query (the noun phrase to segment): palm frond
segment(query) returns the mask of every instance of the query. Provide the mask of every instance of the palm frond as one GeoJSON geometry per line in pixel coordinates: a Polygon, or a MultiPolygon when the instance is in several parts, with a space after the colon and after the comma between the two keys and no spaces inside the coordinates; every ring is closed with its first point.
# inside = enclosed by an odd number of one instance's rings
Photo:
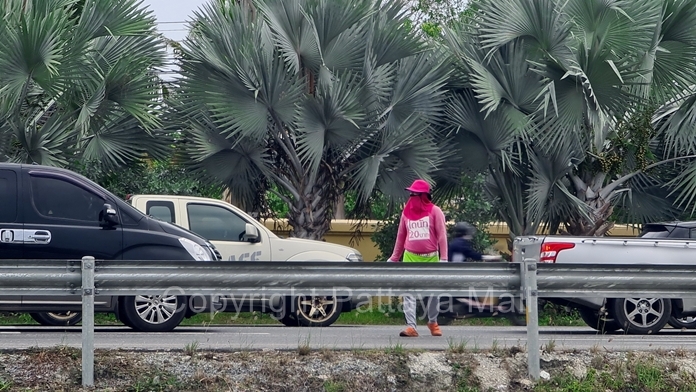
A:
{"type": "Polygon", "coordinates": [[[170,154],[170,147],[173,141],[171,135],[161,131],[150,133],[144,130],[136,118],[124,113],[120,116],[116,116],[107,119],[101,123],[99,128],[93,130],[80,144],[82,148],[84,159],[100,161],[107,167],[113,168],[127,165],[132,162],[145,157],[156,159],[166,159],[170,154]]]}
{"type": "Polygon", "coordinates": [[[646,223],[658,221],[672,220],[678,218],[681,212],[674,202],[674,197],[670,197],[670,188],[658,178],[644,173],[635,176],[626,187],[616,194],[617,215],[620,221],[636,223],[646,223]]]}
{"type": "Polygon", "coordinates": [[[649,80],[651,89],[649,91],[661,102],[669,101],[673,95],[681,90],[688,89],[694,82],[695,65],[693,60],[696,56],[696,32],[687,26],[693,25],[696,21],[696,3],[689,1],[677,0],[662,1],[661,24],[655,30],[652,47],[644,55],[644,69],[652,70],[649,80]]]}
{"type": "Polygon", "coordinates": [[[258,10],[263,14],[270,29],[275,45],[293,73],[298,75],[306,67],[317,73],[322,63],[322,57],[314,28],[308,21],[304,9],[308,6],[307,1],[301,0],[293,1],[267,0],[257,3],[258,10]]]}
{"type": "Polygon", "coordinates": [[[298,127],[296,136],[297,150],[300,157],[309,167],[311,173],[316,171],[327,149],[333,149],[344,155],[354,140],[359,139],[366,133],[363,128],[366,114],[358,92],[361,88],[361,81],[355,74],[345,73],[331,80],[328,85],[320,84],[314,97],[307,97],[300,110],[297,122],[298,127]]]}
{"type": "Polygon", "coordinates": [[[357,71],[361,69],[367,42],[367,22],[369,17],[375,13],[371,0],[359,0],[348,6],[339,1],[319,0],[316,5],[308,7],[307,20],[314,29],[323,64],[330,71],[347,70],[357,71]]]}
{"type": "Polygon", "coordinates": [[[374,2],[375,11],[370,21],[372,26],[370,31],[369,42],[371,52],[375,55],[376,60],[375,65],[378,67],[384,64],[396,62],[402,59],[410,57],[427,50],[425,42],[418,37],[415,33],[409,30],[410,23],[408,10],[403,5],[402,1],[398,0],[380,0],[374,2]]]}
{"type": "Polygon", "coordinates": [[[383,114],[387,117],[385,125],[389,128],[396,127],[409,116],[416,114],[426,121],[431,121],[440,116],[444,107],[444,86],[448,73],[443,64],[442,59],[436,57],[430,53],[424,53],[401,60],[396,70],[395,83],[392,87],[392,92],[387,109],[383,114]]]}
{"type": "Polygon", "coordinates": [[[0,24],[0,55],[0,93],[3,97],[2,104],[5,110],[21,105],[27,91],[31,84],[36,83],[43,89],[52,93],[60,92],[60,86],[56,83],[58,70],[61,64],[65,59],[65,40],[71,30],[69,15],[64,7],[68,4],[64,1],[52,0],[42,4],[37,1],[28,3],[25,10],[15,15],[9,15],[7,19],[0,24]]]}
{"type": "Polygon", "coordinates": [[[155,31],[156,21],[153,12],[143,6],[143,0],[123,0],[119,1],[85,0],[76,31],[76,41],[88,42],[97,37],[118,36],[153,36],[155,31]]]}
{"type": "Polygon", "coordinates": [[[529,153],[531,174],[526,200],[528,210],[527,215],[530,222],[539,225],[580,216],[591,221],[589,207],[569,190],[570,185],[567,180],[567,176],[575,168],[574,161],[581,159],[581,155],[571,149],[564,149],[558,148],[550,155],[542,155],[535,153],[529,153]]]}
{"type": "Polygon", "coordinates": [[[692,159],[683,171],[673,179],[666,184],[674,189],[669,193],[669,197],[673,195],[677,197],[675,201],[679,207],[691,207],[691,213],[693,214],[696,210],[696,160],[692,159]]]}
{"type": "Polygon", "coordinates": [[[42,124],[31,122],[26,123],[23,128],[14,129],[17,140],[22,147],[15,157],[15,161],[26,163],[33,163],[51,166],[66,166],[74,151],[75,135],[69,131],[74,125],[74,121],[66,116],[62,116],[58,113],[54,113],[42,124]]]}
{"type": "Polygon", "coordinates": [[[658,109],[654,116],[653,123],[658,131],[658,135],[663,138],[665,146],[665,157],[676,157],[682,155],[690,155],[696,152],[696,137],[694,137],[694,131],[696,124],[696,88],[692,87],[693,91],[684,98],[667,104],[658,109]]]}
{"type": "Polygon", "coordinates": [[[569,46],[570,25],[562,11],[562,6],[556,0],[489,0],[481,2],[480,13],[485,16],[479,20],[482,43],[486,49],[492,49],[503,45],[515,40],[522,39],[536,50],[545,54],[555,61],[563,62],[572,56],[569,46]]]}

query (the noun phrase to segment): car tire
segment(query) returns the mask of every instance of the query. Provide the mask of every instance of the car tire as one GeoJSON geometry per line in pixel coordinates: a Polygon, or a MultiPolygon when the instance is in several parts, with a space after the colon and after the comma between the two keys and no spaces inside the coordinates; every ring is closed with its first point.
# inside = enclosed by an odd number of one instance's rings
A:
{"type": "Polygon", "coordinates": [[[671,302],[669,299],[655,298],[620,298],[611,300],[610,314],[615,315],[615,320],[627,334],[654,334],[658,332],[668,323],[672,310],[671,302]]]}
{"type": "Polygon", "coordinates": [[[686,317],[678,318],[671,316],[668,321],[669,325],[676,329],[696,329],[696,317],[690,316],[686,317]]]}
{"type": "Polygon", "coordinates": [[[52,312],[34,313],[30,313],[31,317],[40,324],[44,326],[73,326],[79,323],[82,319],[81,312],[72,312],[52,312]]]}
{"type": "Polygon", "coordinates": [[[333,324],[340,316],[344,302],[340,297],[320,296],[300,296],[292,298],[290,314],[296,317],[298,325],[309,327],[327,327],[333,324]]]}
{"type": "Polygon", "coordinates": [[[289,314],[285,314],[285,315],[276,317],[278,321],[282,323],[284,325],[290,327],[296,327],[301,326],[298,321],[298,320],[295,315],[289,314]]]}
{"type": "Polygon", "coordinates": [[[583,306],[577,308],[581,318],[588,326],[602,333],[612,333],[621,329],[621,325],[613,318],[607,317],[607,315],[600,316],[599,311],[583,306]]]}
{"type": "Polygon", "coordinates": [[[138,331],[145,332],[167,332],[171,331],[179,325],[186,315],[186,297],[170,295],[166,296],[146,296],[141,295],[137,296],[122,297],[123,305],[121,314],[123,318],[122,322],[126,325],[138,331]]]}

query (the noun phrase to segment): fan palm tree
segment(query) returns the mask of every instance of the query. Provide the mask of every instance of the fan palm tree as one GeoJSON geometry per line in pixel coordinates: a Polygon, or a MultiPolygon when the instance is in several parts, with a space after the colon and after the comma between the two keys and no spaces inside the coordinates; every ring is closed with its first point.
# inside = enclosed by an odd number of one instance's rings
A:
{"type": "Polygon", "coordinates": [[[392,196],[403,196],[405,187],[416,177],[427,178],[443,158],[439,148],[444,141],[433,126],[443,114],[443,85],[448,73],[440,57],[429,51],[415,32],[409,29],[407,8],[399,1],[348,0],[261,0],[254,2],[253,12],[247,5],[233,2],[211,2],[196,14],[191,35],[182,47],[182,81],[172,101],[174,126],[182,125],[191,162],[195,168],[228,186],[236,200],[251,206],[267,190],[274,192],[288,204],[293,236],[320,240],[328,229],[337,198],[343,191],[354,190],[364,205],[377,190],[392,196]]]}
{"type": "Polygon", "coordinates": [[[684,0],[482,0],[472,23],[445,30],[445,45],[456,65],[448,108],[449,126],[464,158],[479,157],[476,162],[459,160],[458,165],[476,165],[489,173],[489,191],[502,200],[502,214],[515,235],[532,234],[542,225],[550,225],[552,233],[562,227],[574,235],[603,235],[611,226],[609,220],[618,205],[635,222],[673,217],[683,207],[691,202],[696,191],[696,110],[693,103],[696,83],[696,2],[684,0]],[[685,169],[684,174],[671,181],[664,174],[685,169]]]}
{"type": "Polygon", "coordinates": [[[160,85],[154,69],[163,64],[164,42],[156,35],[154,18],[134,0],[5,0],[0,10],[0,159],[12,161],[60,166],[67,166],[77,159],[100,162],[109,167],[121,165],[147,154],[154,157],[164,156],[168,142],[157,135],[159,124],[157,109],[160,100],[160,85]]]}

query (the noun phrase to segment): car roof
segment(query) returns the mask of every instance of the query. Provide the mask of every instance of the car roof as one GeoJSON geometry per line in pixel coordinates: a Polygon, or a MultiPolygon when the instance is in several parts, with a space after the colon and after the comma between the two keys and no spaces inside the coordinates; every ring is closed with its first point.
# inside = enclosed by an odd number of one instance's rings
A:
{"type": "Polygon", "coordinates": [[[692,228],[696,227],[696,221],[668,221],[666,222],[654,222],[646,224],[645,223],[645,227],[656,226],[666,226],[679,227],[692,228]]]}

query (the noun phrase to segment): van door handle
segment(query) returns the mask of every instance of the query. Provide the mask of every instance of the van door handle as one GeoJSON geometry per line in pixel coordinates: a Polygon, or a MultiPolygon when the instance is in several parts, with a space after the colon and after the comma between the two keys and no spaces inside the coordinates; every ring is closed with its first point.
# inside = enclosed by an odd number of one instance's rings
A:
{"type": "Polygon", "coordinates": [[[49,244],[51,240],[51,233],[46,230],[25,230],[24,237],[24,242],[27,243],[45,244],[49,244]]]}

